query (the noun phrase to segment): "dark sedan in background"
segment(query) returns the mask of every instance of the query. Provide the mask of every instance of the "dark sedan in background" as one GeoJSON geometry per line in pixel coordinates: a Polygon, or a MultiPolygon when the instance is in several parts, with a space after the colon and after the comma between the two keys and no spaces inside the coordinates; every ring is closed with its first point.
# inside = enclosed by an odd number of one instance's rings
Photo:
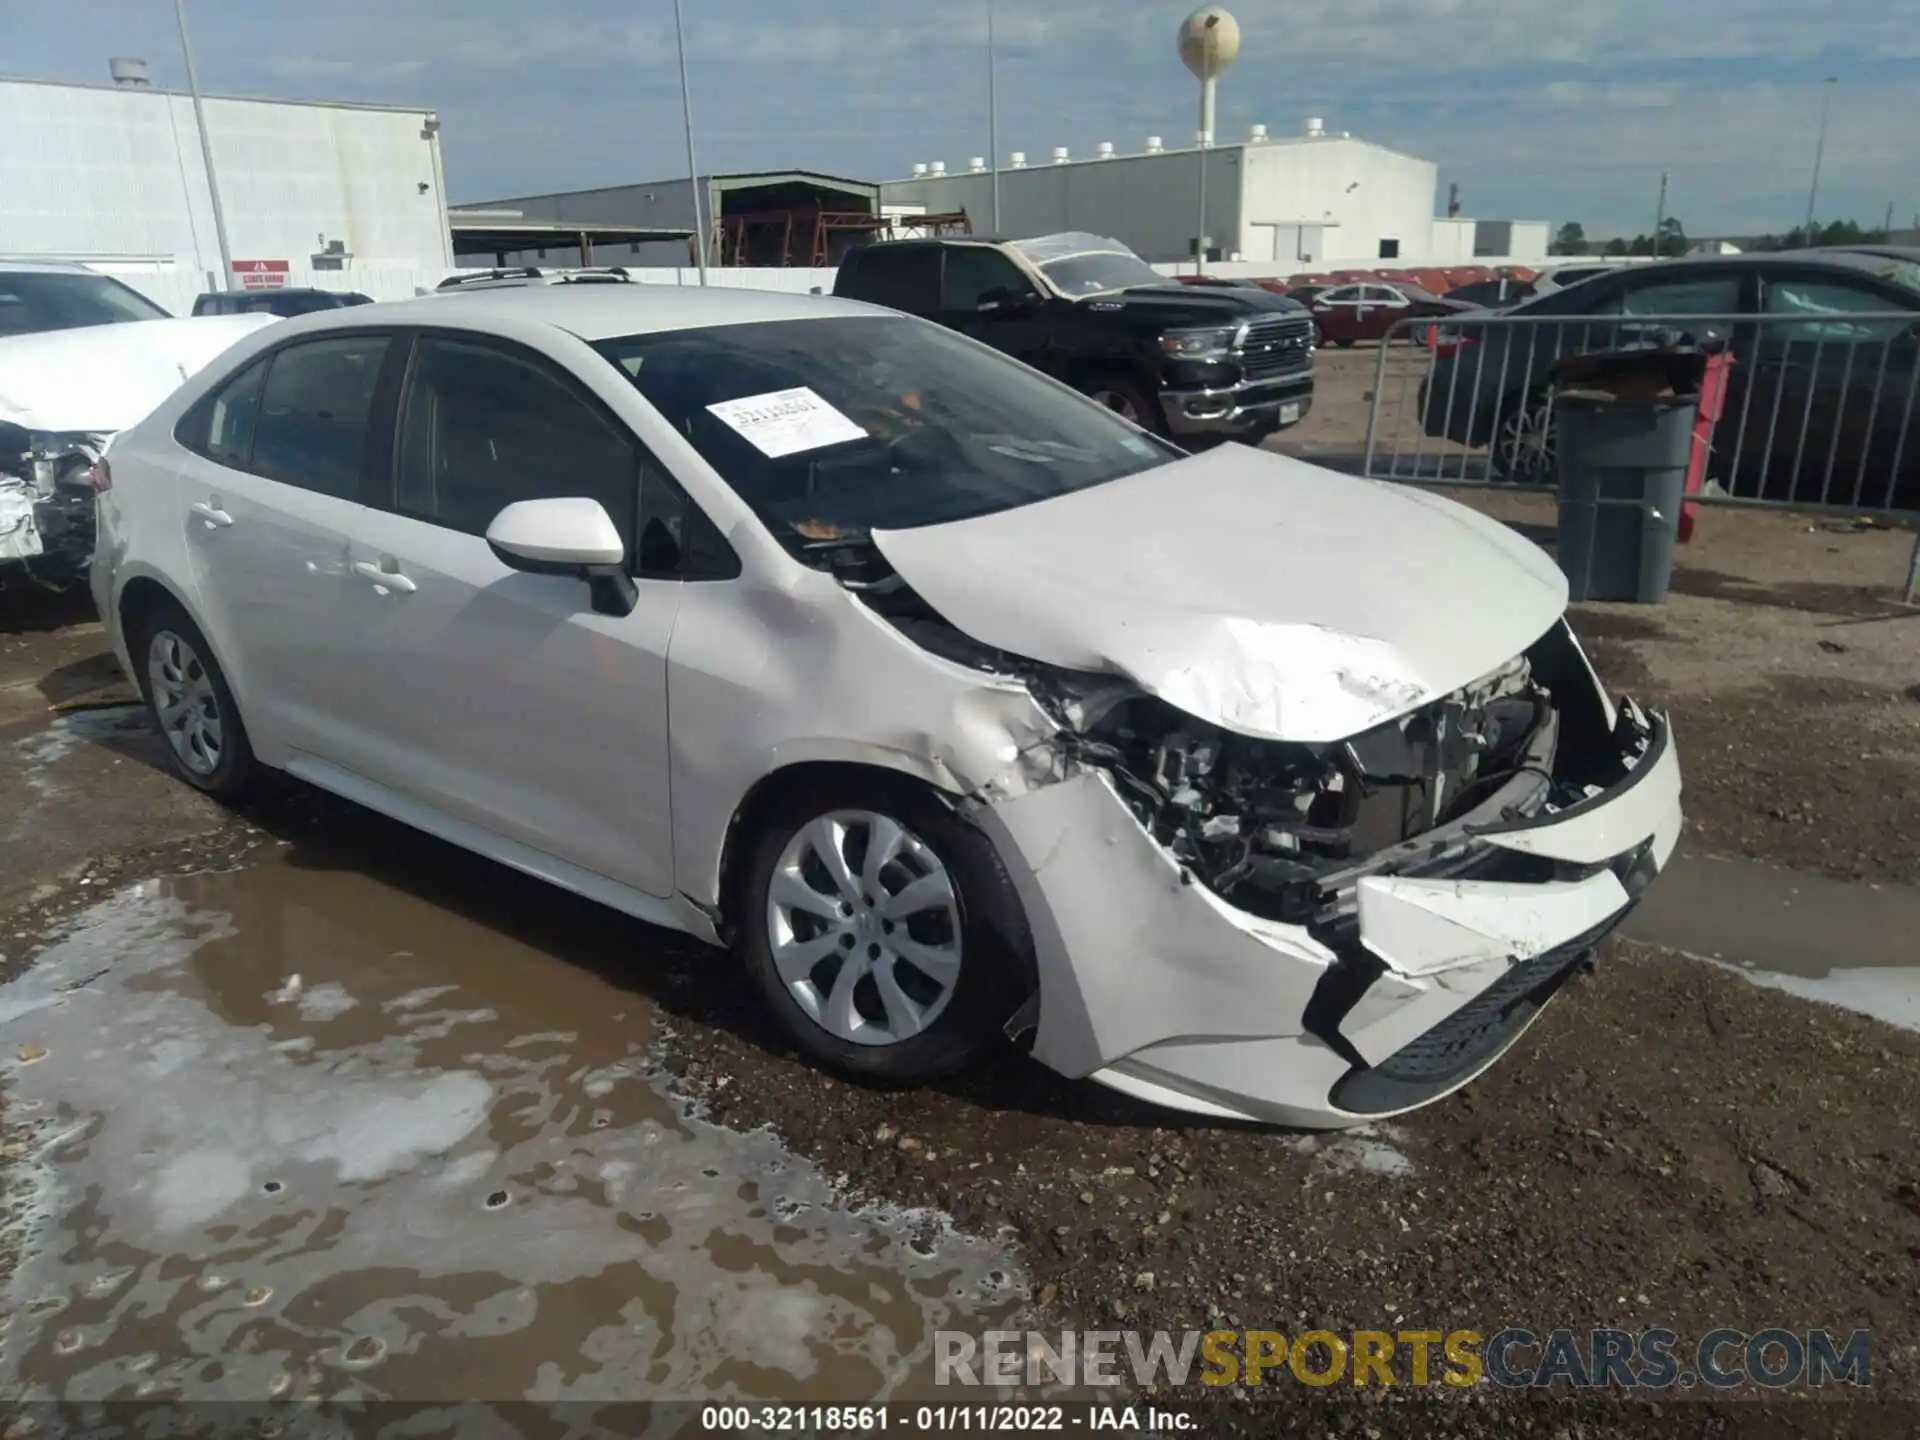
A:
{"type": "Polygon", "coordinates": [[[195,299],[193,315],[269,314],[285,318],[338,308],[372,304],[372,297],[358,292],[332,291],[314,288],[288,287],[273,290],[233,291],[221,293],[204,293],[195,299]]]}
{"type": "Polygon", "coordinates": [[[1571,354],[1674,341],[1727,348],[1732,358],[1724,410],[1706,473],[1737,496],[1901,509],[1920,508],[1920,263],[1883,253],[1821,250],[1682,259],[1608,273],[1507,309],[1503,320],[1463,318],[1434,332],[1434,364],[1420,391],[1420,418],[1426,434],[1487,448],[1494,476],[1520,482],[1551,480],[1555,468],[1549,377],[1556,359],[1571,354]]]}

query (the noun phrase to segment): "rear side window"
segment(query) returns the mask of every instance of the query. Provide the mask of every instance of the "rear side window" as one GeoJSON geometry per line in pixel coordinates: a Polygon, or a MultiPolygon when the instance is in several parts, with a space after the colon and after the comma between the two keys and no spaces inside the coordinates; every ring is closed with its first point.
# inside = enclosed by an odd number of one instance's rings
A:
{"type": "Polygon", "coordinates": [[[343,499],[360,498],[370,412],[379,374],[390,342],[387,336],[349,336],[302,342],[277,351],[271,358],[261,395],[248,468],[259,475],[343,499]]]}
{"type": "Polygon", "coordinates": [[[395,508],[402,513],[478,537],[508,504],[527,499],[585,496],[599,500],[629,543],[634,532],[637,480],[637,444],[543,363],[503,348],[430,336],[418,342],[400,412],[395,508]]]}
{"type": "Polygon", "coordinates": [[[934,246],[912,246],[899,249],[870,249],[861,251],[849,285],[842,293],[852,298],[916,314],[930,314],[939,306],[941,286],[941,250],[934,246]]]}
{"type": "Polygon", "coordinates": [[[214,396],[209,411],[204,452],[209,459],[236,469],[245,469],[248,465],[267,367],[263,360],[251,366],[214,396]]]}
{"type": "Polygon", "coordinates": [[[251,448],[268,361],[263,358],[250,365],[192,406],[175,428],[175,438],[183,446],[221,465],[240,470],[249,468],[251,448]]]}

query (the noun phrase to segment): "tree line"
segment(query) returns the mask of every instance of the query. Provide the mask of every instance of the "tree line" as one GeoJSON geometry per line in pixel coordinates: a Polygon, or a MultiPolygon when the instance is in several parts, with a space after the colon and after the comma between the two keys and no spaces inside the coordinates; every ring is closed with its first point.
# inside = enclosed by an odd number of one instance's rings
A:
{"type": "MultiPolygon", "coordinates": [[[[1617,236],[1596,249],[1587,238],[1581,223],[1568,222],[1559,227],[1549,251],[1557,256],[1581,256],[1597,254],[1609,257],[1647,256],[1670,257],[1685,255],[1691,244],[1682,221],[1676,217],[1667,217],[1661,222],[1656,235],[1640,234],[1630,240],[1617,236]]],[[[1845,219],[1811,227],[1797,226],[1782,235],[1766,235],[1747,239],[1741,243],[1742,250],[1762,252],[1818,247],[1886,243],[1890,233],[1882,227],[1865,228],[1853,219],[1845,219]]]]}

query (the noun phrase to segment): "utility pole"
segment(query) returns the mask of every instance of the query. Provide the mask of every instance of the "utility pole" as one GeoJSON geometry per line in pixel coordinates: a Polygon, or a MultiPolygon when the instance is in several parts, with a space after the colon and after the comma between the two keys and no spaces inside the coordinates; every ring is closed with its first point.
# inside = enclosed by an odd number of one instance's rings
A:
{"type": "Polygon", "coordinates": [[[681,0],[673,0],[673,8],[683,105],[683,113],[694,227],[696,236],[699,283],[704,287],[708,282],[708,253],[710,238],[706,231],[699,173],[695,153],[692,104],[687,65],[681,0]]]}
{"type": "Polygon", "coordinates": [[[1829,76],[1822,81],[1822,105],[1803,236],[1803,248],[1814,245],[1814,230],[1815,210],[1833,89],[1837,82],[1837,77],[1829,76]]]}
{"type": "Polygon", "coordinates": [[[223,292],[232,289],[232,257],[200,88],[184,10],[184,0],[173,0],[189,88],[209,190],[212,213],[221,266],[217,289],[223,292]]]}
{"type": "Polygon", "coordinates": [[[1662,244],[1670,177],[1669,172],[1663,170],[1660,179],[1656,215],[1656,222],[1653,234],[1653,256],[1658,259],[1662,253],[1662,244]]]}
{"type": "Polygon", "coordinates": [[[995,38],[995,0],[986,0],[987,14],[987,57],[989,100],[989,158],[991,197],[991,230],[995,236],[1003,234],[1001,221],[999,144],[997,118],[997,72],[995,38]]]}
{"type": "Polygon", "coordinates": [[[1887,205],[1883,226],[1883,233],[1890,238],[1893,228],[1894,202],[1890,200],[1887,205]]]}

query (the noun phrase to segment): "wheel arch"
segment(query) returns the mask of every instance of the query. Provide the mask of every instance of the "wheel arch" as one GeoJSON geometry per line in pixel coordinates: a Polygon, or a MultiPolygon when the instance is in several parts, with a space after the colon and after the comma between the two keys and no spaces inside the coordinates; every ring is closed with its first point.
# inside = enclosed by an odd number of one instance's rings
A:
{"type": "MultiPolygon", "coordinates": [[[[982,850],[1000,870],[1000,878],[1017,907],[1017,893],[1005,873],[1005,866],[991,838],[966,815],[961,794],[940,783],[929,766],[915,764],[911,756],[887,753],[876,759],[809,758],[796,760],[768,772],[752,785],[735,808],[725,832],[717,868],[713,896],[717,929],[722,942],[731,944],[738,935],[737,923],[744,910],[752,838],[782,801],[803,789],[836,784],[911,788],[915,793],[946,808],[977,833],[982,850]]],[[[1019,914],[1019,935],[1007,937],[1020,971],[1018,982],[1024,996],[1038,993],[1039,978],[1023,908],[1019,914]]]]}

